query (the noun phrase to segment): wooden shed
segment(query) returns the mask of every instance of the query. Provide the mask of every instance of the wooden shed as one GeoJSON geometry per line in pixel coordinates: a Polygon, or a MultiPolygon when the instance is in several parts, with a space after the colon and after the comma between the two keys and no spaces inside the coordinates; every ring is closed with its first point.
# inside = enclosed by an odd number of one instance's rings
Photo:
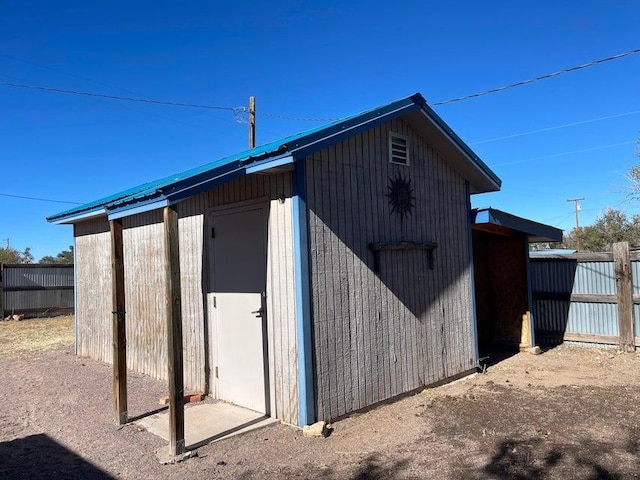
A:
{"type": "Polygon", "coordinates": [[[126,386],[120,377],[129,369],[169,381],[175,413],[171,420],[179,427],[182,388],[204,392],[298,426],[333,419],[393,397],[474,370],[478,361],[474,314],[470,194],[499,190],[501,181],[439,117],[419,93],[383,106],[107,197],[50,217],[49,222],[74,225],[77,274],[76,298],[77,354],[114,363],[116,420],[126,421],[126,386]]]}
{"type": "Polygon", "coordinates": [[[473,249],[475,282],[476,312],[479,348],[488,353],[495,349],[525,350],[536,346],[534,323],[532,316],[532,293],[530,277],[529,244],[539,242],[562,242],[562,230],[536,222],[493,208],[483,208],[472,210],[473,249]]]}

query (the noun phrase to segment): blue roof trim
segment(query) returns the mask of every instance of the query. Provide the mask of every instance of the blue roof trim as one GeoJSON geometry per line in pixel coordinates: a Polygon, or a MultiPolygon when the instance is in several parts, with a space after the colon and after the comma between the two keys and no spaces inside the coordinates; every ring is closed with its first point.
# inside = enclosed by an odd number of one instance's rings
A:
{"type": "Polygon", "coordinates": [[[484,208],[482,209],[473,209],[472,214],[473,224],[477,225],[486,224],[491,224],[501,226],[527,235],[530,242],[558,242],[562,241],[562,230],[551,226],[513,215],[503,211],[492,208],[484,208]]]}
{"type": "Polygon", "coordinates": [[[423,103],[422,105],[426,115],[432,119],[438,125],[442,131],[446,133],[457,146],[492,180],[500,188],[502,181],[477,155],[449,126],[427,103],[421,96],[423,103]]]}
{"type": "Polygon", "coordinates": [[[423,96],[418,93],[411,96],[392,102],[386,105],[268,143],[155,181],[146,183],[104,198],[47,217],[48,222],[61,223],[75,218],[81,214],[94,212],[98,214],[104,209],[109,213],[116,209],[120,212],[144,204],[157,201],[167,200],[174,203],[218,184],[251,172],[249,165],[253,166],[290,155],[296,160],[325,147],[364,130],[419,109],[446,134],[475,166],[489,179],[499,187],[502,182],[428,105],[423,96]]]}

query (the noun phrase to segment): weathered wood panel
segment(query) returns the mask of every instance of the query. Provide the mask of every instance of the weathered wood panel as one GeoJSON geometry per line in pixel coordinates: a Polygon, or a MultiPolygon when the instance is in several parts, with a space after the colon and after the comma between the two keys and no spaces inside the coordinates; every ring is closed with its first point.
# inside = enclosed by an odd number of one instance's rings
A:
{"type": "Polygon", "coordinates": [[[204,213],[206,209],[206,198],[200,195],[182,202],[178,205],[179,223],[181,287],[182,299],[183,341],[183,363],[185,387],[205,393],[208,389],[208,362],[206,361],[208,350],[206,343],[207,334],[206,329],[207,323],[203,282],[204,260],[206,256],[204,237],[205,232],[204,213]]]}
{"type": "Polygon", "coordinates": [[[109,225],[105,217],[101,218],[88,220],[79,223],[74,226],[77,283],[76,288],[76,295],[77,355],[87,357],[110,363],[112,359],[111,322],[112,309],[111,302],[112,291],[111,278],[111,254],[109,225]]]}
{"type": "Polygon", "coordinates": [[[162,209],[123,218],[123,240],[125,279],[127,354],[127,366],[133,371],[146,374],[156,378],[166,380],[168,363],[166,339],[167,329],[165,290],[166,284],[164,235],[162,209]]]}
{"type": "MultiPolygon", "coordinates": [[[[209,358],[211,346],[216,344],[209,338],[207,302],[208,237],[206,215],[213,209],[248,201],[262,199],[269,203],[267,293],[272,386],[276,417],[291,424],[298,424],[297,355],[293,267],[293,231],[291,202],[292,180],[290,172],[274,175],[255,175],[243,178],[191,198],[178,205],[184,354],[184,382],[187,389],[214,393],[209,382],[209,358]]],[[[161,210],[124,218],[125,292],[127,304],[127,363],[131,370],[161,379],[167,379],[166,316],[163,293],[165,286],[163,230],[161,210]]],[[[78,258],[78,289],[79,354],[111,363],[110,299],[111,295],[109,230],[106,218],[79,223],[76,227],[76,246],[78,258]]]]}
{"type": "Polygon", "coordinates": [[[307,176],[310,254],[318,419],[330,419],[460,373],[473,367],[473,340],[469,243],[467,228],[468,206],[464,180],[402,120],[395,120],[316,153],[307,159],[307,176]],[[388,194],[391,182],[398,177],[410,181],[415,205],[411,213],[403,219],[391,211],[388,194]],[[380,273],[374,274],[374,260],[368,244],[398,242],[437,242],[431,270],[428,251],[419,250],[380,251],[380,273]],[[390,164],[387,157],[388,130],[408,136],[411,151],[410,166],[390,164]]]}

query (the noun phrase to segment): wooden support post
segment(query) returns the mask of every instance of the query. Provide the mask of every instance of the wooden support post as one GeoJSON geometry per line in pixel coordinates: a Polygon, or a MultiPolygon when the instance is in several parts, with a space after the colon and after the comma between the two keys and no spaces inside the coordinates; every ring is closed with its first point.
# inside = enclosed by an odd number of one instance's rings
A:
{"type": "Polygon", "coordinates": [[[256,130],[256,119],[255,114],[256,116],[255,103],[255,97],[251,96],[249,100],[249,148],[255,148],[256,130]]]}
{"type": "Polygon", "coordinates": [[[126,335],[125,302],[124,277],[123,244],[122,224],[120,220],[110,220],[111,244],[112,278],[112,330],[113,364],[114,413],[114,417],[116,425],[124,425],[128,422],[127,403],[126,335]]]}
{"type": "Polygon", "coordinates": [[[634,325],[633,304],[632,277],[629,247],[627,242],[621,242],[613,244],[613,253],[617,292],[616,292],[618,308],[619,342],[620,349],[625,352],[631,352],[635,351],[634,338],[634,325]]]}
{"type": "Polygon", "coordinates": [[[166,290],[167,324],[168,355],[169,403],[169,430],[170,434],[169,455],[182,455],[185,451],[184,426],[184,394],[183,371],[183,352],[180,273],[178,225],[178,215],[175,206],[164,207],[163,215],[164,223],[166,290]]]}
{"type": "Polygon", "coordinates": [[[522,315],[521,339],[519,347],[522,352],[524,348],[525,349],[529,349],[533,346],[532,342],[531,327],[531,321],[530,312],[528,311],[522,315]]]}
{"type": "Polygon", "coordinates": [[[4,297],[3,284],[4,266],[1,262],[0,264],[0,319],[1,321],[4,317],[4,297]]]}

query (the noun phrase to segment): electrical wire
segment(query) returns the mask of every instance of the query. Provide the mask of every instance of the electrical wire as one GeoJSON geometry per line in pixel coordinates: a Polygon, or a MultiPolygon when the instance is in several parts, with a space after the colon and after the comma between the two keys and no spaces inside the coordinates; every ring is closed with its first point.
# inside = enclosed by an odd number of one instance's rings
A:
{"type": "Polygon", "coordinates": [[[635,54],[640,53],[640,49],[635,49],[625,52],[596,60],[583,64],[571,67],[547,74],[542,75],[526,80],[517,82],[503,86],[464,96],[433,103],[434,106],[438,106],[466,100],[504,91],[510,89],[529,84],[546,79],[552,78],[558,76],[571,72],[591,67],[603,63],[615,60],[635,54]]]}
{"type": "Polygon", "coordinates": [[[471,142],[470,145],[475,145],[488,143],[496,141],[509,139],[528,135],[538,133],[585,124],[631,115],[640,114],[640,110],[631,111],[623,113],[600,117],[564,124],[528,131],[479,141],[471,142]]]}
{"type": "Polygon", "coordinates": [[[66,201],[51,199],[49,199],[34,197],[17,195],[4,193],[0,193],[0,196],[15,198],[29,200],[46,202],[55,203],[69,204],[80,205],[83,203],[81,202],[66,201]]]}
{"type": "MultiPolygon", "coordinates": [[[[196,104],[156,100],[144,98],[110,95],[91,92],[64,89],[8,82],[0,82],[0,86],[46,91],[50,92],[84,96],[104,98],[169,106],[232,111],[238,122],[242,114],[247,112],[247,107],[238,107],[218,106],[203,104],[196,104]]],[[[492,94],[551,78],[629,56],[640,52],[640,49],[634,49],[622,53],[602,58],[586,63],[510,84],[476,93],[433,103],[434,106],[439,106],[492,94]]],[[[339,118],[305,117],[297,117],[266,112],[259,114],[268,117],[296,121],[322,122],[339,120],[339,118]]]]}
{"type": "MultiPolygon", "coordinates": [[[[529,79],[517,82],[503,86],[464,96],[450,99],[433,103],[432,106],[440,106],[488,95],[500,92],[539,81],[559,76],[571,72],[591,67],[603,63],[615,60],[635,54],[640,53],[640,49],[629,50],[629,51],[596,60],[583,64],[571,67],[547,74],[542,75],[529,79]]],[[[261,113],[261,115],[274,118],[296,121],[307,121],[311,122],[332,121],[340,120],[337,118],[313,118],[299,117],[267,113],[261,113]]],[[[494,140],[487,140],[479,143],[489,142],[494,140]]]]}
{"type": "Polygon", "coordinates": [[[552,158],[574,154],[598,150],[637,143],[637,141],[631,141],[627,142],[623,142],[601,146],[588,148],[553,154],[530,158],[516,161],[493,165],[492,166],[493,168],[518,164],[524,163],[532,161],[552,158]]]}
{"type": "Polygon", "coordinates": [[[67,94],[94,97],[135,102],[155,104],[160,105],[205,109],[222,110],[236,112],[242,112],[246,111],[246,107],[235,107],[217,106],[202,104],[195,104],[156,100],[143,98],[110,95],[92,92],[62,89],[50,87],[25,84],[21,84],[10,82],[0,82],[0,86],[46,91],[50,92],[67,94]]]}

